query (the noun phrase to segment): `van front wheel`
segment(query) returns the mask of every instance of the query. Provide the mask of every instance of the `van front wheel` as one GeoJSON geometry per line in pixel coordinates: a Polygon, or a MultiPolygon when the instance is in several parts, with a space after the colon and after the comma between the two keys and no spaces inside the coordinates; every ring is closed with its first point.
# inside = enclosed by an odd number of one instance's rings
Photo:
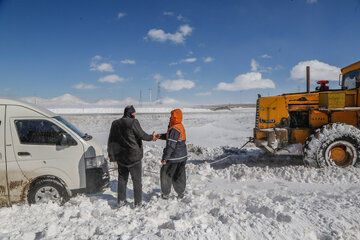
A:
{"type": "Polygon", "coordinates": [[[30,186],[29,192],[28,195],[28,200],[29,204],[45,203],[52,202],[58,203],[61,204],[65,203],[69,198],[69,197],[66,190],[61,183],[54,179],[43,179],[36,182],[30,186]]]}

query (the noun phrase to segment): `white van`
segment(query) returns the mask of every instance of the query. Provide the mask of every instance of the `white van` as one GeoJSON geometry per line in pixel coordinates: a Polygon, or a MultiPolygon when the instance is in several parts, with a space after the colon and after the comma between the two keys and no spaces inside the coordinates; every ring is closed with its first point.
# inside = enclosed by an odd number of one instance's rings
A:
{"type": "Polygon", "coordinates": [[[94,193],[102,190],[109,182],[108,167],[100,145],[95,142],[91,136],[82,133],[71,124],[61,117],[41,107],[21,101],[9,99],[0,99],[0,206],[11,206],[11,204],[26,201],[30,204],[49,201],[64,202],[73,195],[80,192],[94,193]]]}

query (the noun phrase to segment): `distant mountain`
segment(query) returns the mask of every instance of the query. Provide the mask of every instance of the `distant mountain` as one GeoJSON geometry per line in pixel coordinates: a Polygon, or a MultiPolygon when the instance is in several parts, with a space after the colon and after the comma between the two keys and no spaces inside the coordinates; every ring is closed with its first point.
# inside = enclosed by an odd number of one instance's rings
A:
{"type": "Polygon", "coordinates": [[[64,94],[64,95],[56,97],[49,99],[49,102],[58,103],[69,105],[86,105],[90,104],[86,102],[81,99],[70,94],[64,94]]]}
{"type": "Polygon", "coordinates": [[[64,94],[64,95],[52,98],[46,99],[47,98],[33,97],[28,97],[20,98],[21,100],[29,102],[35,104],[47,107],[73,107],[86,106],[90,104],[86,102],[77,97],[74,96],[70,94],[64,94]]]}
{"type": "Polygon", "coordinates": [[[169,106],[178,105],[179,103],[177,100],[167,97],[159,99],[153,102],[143,102],[141,103],[137,100],[133,98],[126,98],[122,100],[105,99],[101,99],[93,103],[90,103],[70,94],[64,94],[64,95],[52,98],[28,97],[20,98],[20,100],[26,101],[35,104],[49,108],[92,108],[96,107],[99,108],[109,107],[118,108],[122,108],[128,105],[145,106],[149,107],[150,106],[169,106]]]}
{"type": "Polygon", "coordinates": [[[155,104],[168,105],[178,104],[180,103],[176,100],[168,97],[164,97],[164,98],[159,99],[155,101],[155,104]]]}
{"type": "Polygon", "coordinates": [[[138,101],[134,99],[129,97],[122,100],[103,99],[101,99],[94,103],[97,106],[106,106],[123,107],[125,105],[135,105],[139,103],[138,101]]]}

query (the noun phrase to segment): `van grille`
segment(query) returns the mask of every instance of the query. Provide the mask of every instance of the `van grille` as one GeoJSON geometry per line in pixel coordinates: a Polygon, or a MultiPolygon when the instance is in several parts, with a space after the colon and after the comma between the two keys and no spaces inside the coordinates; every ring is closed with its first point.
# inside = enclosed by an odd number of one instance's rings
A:
{"type": "Polygon", "coordinates": [[[257,99],[256,108],[256,115],[255,124],[255,128],[258,129],[259,125],[259,99],[257,99]]]}

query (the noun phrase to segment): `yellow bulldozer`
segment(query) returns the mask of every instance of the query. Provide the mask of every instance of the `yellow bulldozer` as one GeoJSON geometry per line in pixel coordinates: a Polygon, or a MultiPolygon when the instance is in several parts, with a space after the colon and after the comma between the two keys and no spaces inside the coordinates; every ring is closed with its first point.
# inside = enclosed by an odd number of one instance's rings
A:
{"type": "Polygon", "coordinates": [[[284,94],[279,96],[265,97],[258,96],[256,107],[256,116],[254,132],[254,140],[257,147],[268,152],[278,154],[302,155],[305,165],[317,167],[335,166],[339,167],[360,166],[360,61],[341,69],[341,74],[339,77],[339,82],[341,89],[330,90],[327,85],[328,81],[325,80],[316,82],[321,85],[317,87],[315,91],[310,91],[310,67],[306,67],[307,92],[288,94],[284,94]]]}

